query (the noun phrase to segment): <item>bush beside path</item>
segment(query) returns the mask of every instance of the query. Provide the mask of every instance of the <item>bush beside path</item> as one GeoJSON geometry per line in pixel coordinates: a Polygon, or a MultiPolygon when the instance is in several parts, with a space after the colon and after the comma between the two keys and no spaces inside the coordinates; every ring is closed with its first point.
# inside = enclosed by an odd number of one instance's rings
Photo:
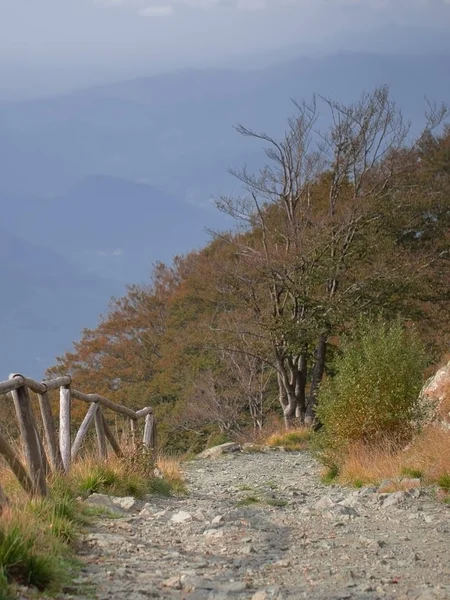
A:
{"type": "MultiPolygon", "coordinates": [[[[81,552],[85,565],[73,588],[65,591],[73,598],[91,597],[92,589],[99,599],[145,600],[149,598],[199,600],[238,598],[251,600],[288,599],[362,599],[394,598],[407,600],[450,599],[450,507],[436,501],[435,490],[419,488],[417,479],[405,479],[399,492],[388,493],[374,487],[348,488],[321,483],[319,465],[308,452],[286,452],[272,450],[267,452],[233,453],[213,458],[197,460],[185,465],[188,495],[168,498],[152,497],[147,501],[116,501],[115,518],[102,518],[85,536],[81,552]]],[[[115,503],[110,498],[97,496],[97,503],[115,503]]]]}

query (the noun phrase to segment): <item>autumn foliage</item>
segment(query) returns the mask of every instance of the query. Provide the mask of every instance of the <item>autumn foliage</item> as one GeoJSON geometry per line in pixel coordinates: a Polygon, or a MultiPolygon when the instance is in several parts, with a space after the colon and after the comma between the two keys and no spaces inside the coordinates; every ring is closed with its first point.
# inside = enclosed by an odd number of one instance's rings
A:
{"type": "Polygon", "coordinates": [[[175,259],[171,265],[157,264],[148,285],[130,287],[124,297],[114,300],[98,328],[84,331],[72,351],[61,357],[49,373],[70,373],[81,390],[94,390],[130,407],[154,406],[159,422],[161,444],[177,452],[200,449],[212,432],[234,434],[261,430],[269,415],[278,414],[288,427],[314,423],[318,388],[324,376],[332,376],[332,360],[342,335],[358,326],[359,316],[399,319],[407,326],[412,323],[428,348],[428,357],[438,357],[447,341],[441,333],[448,325],[450,185],[449,129],[442,128],[445,110],[430,106],[423,133],[413,140],[410,128],[386,88],[378,88],[349,106],[322,98],[296,105],[296,115],[288,121],[285,135],[280,140],[239,126],[240,134],[265,145],[268,162],[256,175],[244,169],[235,173],[242,184],[243,196],[219,198],[216,205],[234,219],[235,227],[231,231],[214,233],[208,246],[175,259]],[[318,131],[319,110],[328,113],[331,127],[318,131]]]}

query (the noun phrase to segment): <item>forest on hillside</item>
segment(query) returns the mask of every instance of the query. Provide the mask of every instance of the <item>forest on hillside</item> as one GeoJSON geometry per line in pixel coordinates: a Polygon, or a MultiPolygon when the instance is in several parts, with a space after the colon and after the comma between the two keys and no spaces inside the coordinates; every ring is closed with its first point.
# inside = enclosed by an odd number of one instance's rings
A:
{"type": "Polygon", "coordinates": [[[217,198],[217,208],[232,216],[236,226],[229,232],[211,232],[211,241],[203,248],[175,258],[172,264],[156,264],[149,284],[130,286],[125,296],[111,301],[110,309],[96,329],[85,329],[72,351],[60,357],[47,374],[71,374],[79,390],[93,391],[131,407],[153,406],[159,423],[160,445],[174,452],[198,451],[212,434],[231,436],[250,430],[258,433],[270,419],[284,419],[286,426],[315,423],[317,395],[323,379],[332,377],[342,337],[360,328],[361,318],[398,322],[416,332],[426,346],[429,363],[438,362],[448,349],[450,269],[450,126],[446,126],[447,108],[428,103],[424,130],[414,138],[414,124],[407,123],[387,88],[381,86],[348,105],[321,97],[296,104],[281,140],[239,125],[237,132],[264,147],[267,161],[256,174],[245,169],[234,172],[242,187],[242,195],[217,198]]]}

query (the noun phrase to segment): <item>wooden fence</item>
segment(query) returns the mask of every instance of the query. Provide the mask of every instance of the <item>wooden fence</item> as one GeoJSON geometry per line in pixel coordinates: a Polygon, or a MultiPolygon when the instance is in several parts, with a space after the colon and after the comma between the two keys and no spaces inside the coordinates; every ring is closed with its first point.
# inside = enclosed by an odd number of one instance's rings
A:
{"type": "MultiPolygon", "coordinates": [[[[156,441],[156,424],[151,406],[137,411],[115,403],[97,394],[86,394],[73,389],[70,376],[66,376],[42,382],[38,382],[18,374],[11,374],[8,380],[0,382],[0,396],[9,394],[13,400],[23,448],[26,466],[23,465],[19,457],[4,436],[0,435],[0,453],[24,489],[31,495],[47,496],[47,476],[53,472],[68,472],[80,449],[92,422],[94,422],[97,437],[99,458],[104,461],[108,456],[108,443],[117,456],[122,456],[122,451],[118,442],[104,417],[103,409],[107,408],[130,419],[131,440],[134,448],[140,447],[138,419],[146,419],[142,444],[144,448],[154,449],[156,441]],[[84,418],[73,440],[71,434],[71,412],[73,400],[79,400],[90,405],[84,418]],[[59,388],[60,408],[59,406],[59,436],[55,422],[48,393],[59,388]],[[37,421],[32,406],[29,390],[37,394],[44,440],[40,435],[37,421]]],[[[4,495],[0,485],[0,504],[4,495]]]]}

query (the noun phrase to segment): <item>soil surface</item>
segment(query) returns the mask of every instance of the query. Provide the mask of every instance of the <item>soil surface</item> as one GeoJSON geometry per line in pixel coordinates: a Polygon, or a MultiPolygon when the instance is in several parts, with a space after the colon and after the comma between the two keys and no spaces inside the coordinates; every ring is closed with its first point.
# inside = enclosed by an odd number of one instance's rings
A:
{"type": "Polygon", "coordinates": [[[433,490],[415,489],[413,480],[409,491],[386,494],[374,488],[349,489],[321,483],[319,466],[309,453],[272,451],[265,453],[237,453],[191,462],[185,466],[189,495],[181,498],[148,498],[148,502],[98,496],[90,498],[92,503],[115,506],[118,518],[102,518],[85,537],[81,553],[86,564],[81,575],[67,594],[79,599],[81,590],[91,588],[98,599],[136,600],[160,599],[213,600],[236,598],[252,600],[313,599],[364,599],[393,598],[407,600],[450,599],[450,506],[436,502],[433,490]]]}

